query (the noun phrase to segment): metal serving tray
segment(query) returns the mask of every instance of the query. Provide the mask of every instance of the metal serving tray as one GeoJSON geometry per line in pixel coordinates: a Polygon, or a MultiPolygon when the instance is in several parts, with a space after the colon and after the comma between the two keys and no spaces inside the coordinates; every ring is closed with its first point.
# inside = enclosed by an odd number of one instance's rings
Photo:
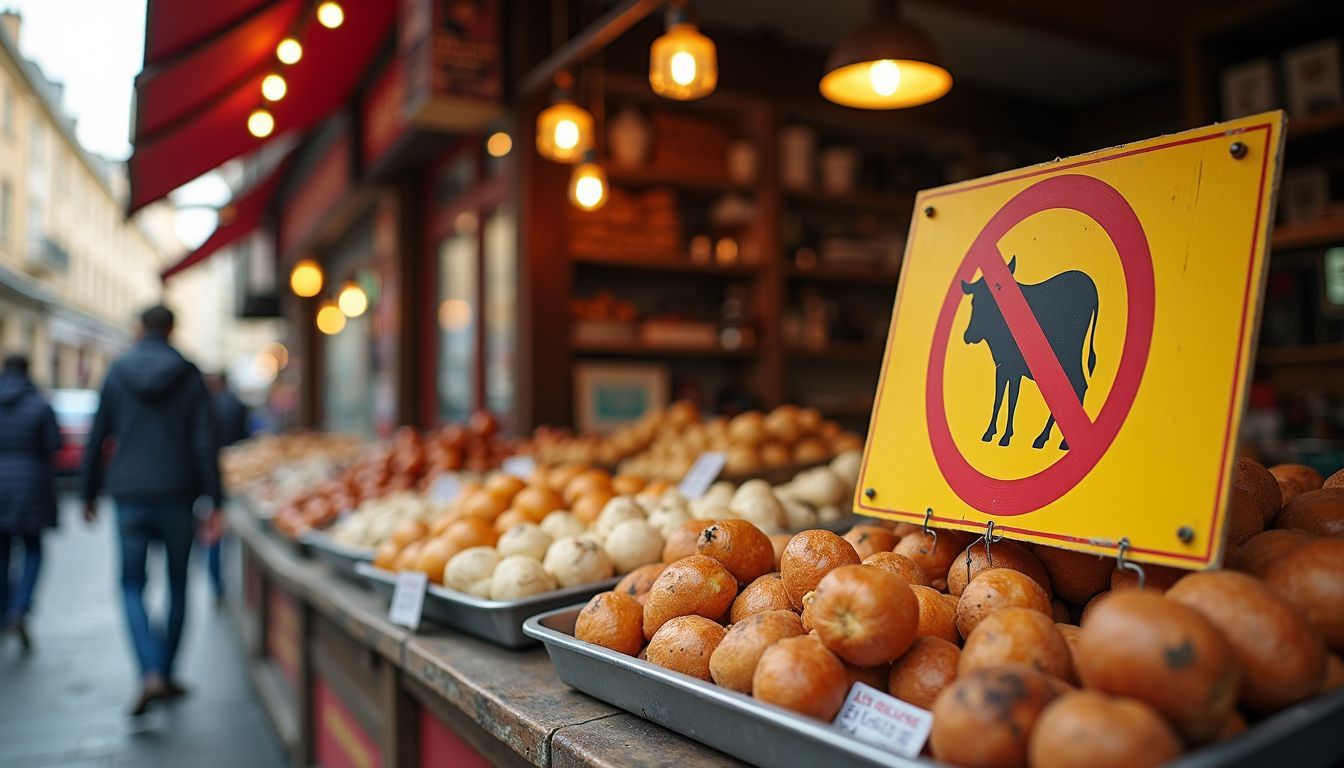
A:
{"type": "Polygon", "coordinates": [[[320,560],[330,565],[335,572],[348,578],[358,578],[355,568],[356,564],[362,562],[372,562],[374,555],[373,548],[349,546],[341,543],[325,531],[317,530],[309,530],[299,535],[298,540],[303,544],[320,560]]]}
{"type": "MultiPolygon", "coordinates": [[[[504,647],[515,649],[536,645],[538,641],[524,634],[522,625],[529,616],[587,600],[598,593],[611,590],[619,580],[614,578],[595,583],[555,590],[519,600],[509,601],[488,600],[469,595],[431,583],[428,587],[423,606],[423,617],[440,625],[463,632],[504,647]]],[[[395,586],[396,574],[363,562],[354,564],[356,573],[368,581],[377,591],[390,599],[395,586]]]]}
{"type": "Polygon", "coordinates": [[[561,680],[576,689],[747,762],[770,768],[812,768],[827,765],[912,768],[931,764],[904,759],[854,740],[824,723],[713,684],[572,637],[575,622],[584,605],[575,605],[528,618],[522,631],[544,643],[561,680]]]}
{"type": "MultiPolygon", "coordinates": [[[[857,742],[824,723],[750,697],[572,637],[581,604],[530,617],[522,631],[544,643],[561,680],[573,688],[750,763],[771,768],[814,768],[819,765],[929,767],[939,765],[930,760],[904,759],[857,742]]],[[[1287,709],[1258,723],[1234,739],[1192,752],[1169,764],[1169,768],[1228,768],[1234,766],[1291,765],[1296,768],[1337,765],[1344,759],[1344,740],[1338,733],[1344,722],[1344,693],[1344,688],[1287,709]]]]}

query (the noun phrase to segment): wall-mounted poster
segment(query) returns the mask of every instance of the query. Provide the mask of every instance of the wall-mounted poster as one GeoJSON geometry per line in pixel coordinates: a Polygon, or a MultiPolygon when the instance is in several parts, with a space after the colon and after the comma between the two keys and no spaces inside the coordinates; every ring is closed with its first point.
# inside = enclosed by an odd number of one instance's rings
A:
{"type": "Polygon", "coordinates": [[[1340,51],[1336,39],[1327,39],[1289,50],[1283,54],[1283,66],[1288,110],[1291,116],[1299,117],[1341,108],[1344,104],[1344,92],[1341,87],[1340,51]]]}
{"type": "Polygon", "coordinates": [[[1315,221],[1322,218],[1329,199],[1329,179],[1325,167],[1313,166],[1293,169],[1283,173],[1281,185],[1280,205],[1283,223],[1298,223],[1315,221]]]}
{"type": "Polygon", "coordinates": [[[1276,105],[1273,64],[1269,58],[1259,58],[1224,69],[1220,75],[1222,108],[1221,113],[1222,119],[1227,120],[1273,110],[1276,105]]]}
{"type": "Polygon", "coordinates": [[[583,432],[605,432],[635,421],[651,408],[667,405],[669,393],[669,372],[666,366],[657,364],[635,365],[593,363],[574,365],[574,409],[576,426],[583,432]]]}

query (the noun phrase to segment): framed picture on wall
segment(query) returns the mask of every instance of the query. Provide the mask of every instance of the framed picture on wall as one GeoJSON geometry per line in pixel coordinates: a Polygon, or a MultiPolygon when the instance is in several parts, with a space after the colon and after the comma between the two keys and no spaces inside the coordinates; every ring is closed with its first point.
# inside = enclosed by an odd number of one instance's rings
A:
{"type": "Polygon", "coordinates": [[[1339,317],[1344,316],[1344,247],[1334,247],[1326,250],[1321,260],[1322,280],[1322,306],[1324,313],[1332,317],[1339,317]]]}
{"type": "Polygon", "coordinates": [[[1274,109],[1276,105],[1273,62],[1268,58],[1259,58],[1224,69],[1220,76],[1222,111],[1222,119],[1229,120],[1274,109]]]}
{"type": "Polygon", "coordinates": [[[1289,50],[1282,55],[1288,112],[1291,116],[1299,117],[1341,108],[1344,104],[1344,91],[1341,87],[1340,53],[1338,41],[1334,39],[1328,39],[1289,50]]]}
{"type": "Polygon", "coordinates": [[[1312,222],[1322,218],[1325,208],[1329,201],[1329,178],[1325,168],[1317,166],[1292,169],[1284,172],[1281,183],[1280,204],[1283,223],[1295,223],[1312,222]]]}
{"type": "Polygon", "coordinates": [[[669,371],[666,365],[652,364],[610,364],[586,363],[574,365],[574,411],[576,428],[586,432],[607,432],[636,420],[650,409],[666,405],[669,397],[669,371]]]}

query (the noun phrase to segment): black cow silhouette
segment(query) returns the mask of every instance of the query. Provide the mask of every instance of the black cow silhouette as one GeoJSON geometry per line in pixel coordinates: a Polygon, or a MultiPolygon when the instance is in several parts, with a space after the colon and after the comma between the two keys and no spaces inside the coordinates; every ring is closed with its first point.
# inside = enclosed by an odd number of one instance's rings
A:
{"type": "MultiPolygon", "coordinates": [[[[1084,272],[1074,270],[1063,272],[1037,284],[1018,283],[1028,306],[1042,330],[1081,404],[1096,363],[1095,331],[1098,314],[1098,295],[1094,281],[1084,272]],[[1086,377],[1082,365],[1083,342],[1089,338],[1090,331],[1086,377]]],[[[1035,380],[983,276],[973,282],[962,281],[962,292],[972,297],[972,313],[963,340],[972,345],[985,340],[996,366],[994,406],[989,425],[981,439],[987,443],[995,436],[998,415],[1005,390],[1008,396],[1008,408],[1004,432],[998,444],[1008,446],[1013,435],[1013,422],[1022,377],[1035,380]]],[[[1056,419],[1052,413],[1032,447],[1042,448],[1049,439],[1056,419]]],[[[1010,274],[1015,273],[1016,259],[1014,255],[1008,266],[1010,274]]],[[[1067,440],[1061,440],[1060,449],[1068,450],[1067,440]]]]}

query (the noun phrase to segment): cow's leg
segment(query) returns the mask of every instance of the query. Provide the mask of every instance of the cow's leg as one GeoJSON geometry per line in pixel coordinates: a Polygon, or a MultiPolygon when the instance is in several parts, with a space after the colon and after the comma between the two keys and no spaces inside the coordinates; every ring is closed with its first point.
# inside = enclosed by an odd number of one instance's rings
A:
{"type": "Polygon", "coordinates": [[[1008,388],[1007,397],[1008,401],[1004,432],[999,441],[999,446],[1008,446],[1013,435],[1013,428],[1014,416],[1020,388],[1021,377],[1013,377],[1008,379],[1008,388]]]}
{"type": "MultiPolygon", "coordinates": [[[[1073,382],[1075,391],[1078,397],[1080,405],[1084,402],[1085,393],[1087,389],[1087,382],[1080,370],[1077,376],[1073,382]]],[[[1060,450],[1068,450],[1068,445],[1066,437],[1062,437],[1059,446],[1060,450]]]]}
{"type": "Polygon", "coordinates": [[[1003,397],[1003,391],[1007,383],[1007,378],[1000,375],[996,369],[995,395],[993,408],[989,425],[982,437],[982,441],[987,442],[991,442],[996,432],[996,424],[1003,397]]]}
{"type": "Polygon", "coordinates": [[[1055,422],[1053,415],[1050,415],[1042,431],[1033,442],[1033,447],[1037,449],[1041,449],[1049,439],[1050,434],[1055,422]]]}

